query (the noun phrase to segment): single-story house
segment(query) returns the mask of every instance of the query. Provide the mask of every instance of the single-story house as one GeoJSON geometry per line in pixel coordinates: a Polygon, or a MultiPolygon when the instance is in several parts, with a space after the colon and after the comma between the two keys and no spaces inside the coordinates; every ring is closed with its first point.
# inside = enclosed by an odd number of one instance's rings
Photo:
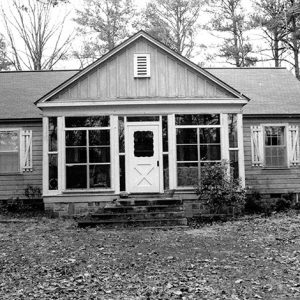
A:
{"type": "Polygon", "coordinates": [[[234,170],[233,175],[241,179],[242,184],[267,196],[289,193],[300,194],[299,141],[300,105],[300,83],[284,68],[201,68],[141,30],[83,70],[27,72],[0,72],[0,199],[15,197],[24,197],[24,190],[28,184],[41,188],[46,210],[56,211],[62,214],[78,214],[95,209],[114,199],[124,192],[131,194],[162,194],[167,190],[173,190],[185,200],[195,199],[194,186],[200,175],[201,167],[209,162],[231,161],[234,170]]]}

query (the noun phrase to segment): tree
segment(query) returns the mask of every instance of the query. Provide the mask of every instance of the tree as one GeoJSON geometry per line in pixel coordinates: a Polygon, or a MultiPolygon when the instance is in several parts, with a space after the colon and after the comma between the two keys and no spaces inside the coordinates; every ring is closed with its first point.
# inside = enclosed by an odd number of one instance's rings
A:
{"type": "Polygon", "coordinates": [[[5,40],[3,35],[1,33],[0,35],[0,71],[4,70],[8,70],[11,64],[9,61],[9,59],[7,57],[7,52],[5,40]]]}
{"type": "Polygon", "coordinates": [[[189,58],[190,58],[196,45],[195,36],[199,27],[199,17],[203,7],[206,2],[205,0],[155,0],[148,3],[146,8],[142,15],[142,19],[139,23],[140,26],[151,35],[170,47],[173,50],[189,58]]]}
{"type": "Polygon", "coordinates": [[[16,70],[21,70],[26,69],[35,70],[52,69],[58,61],[65,58],[70,47],[71,35],[63,39],[63,30],[67,15],[62,16],[60,20],[57,5],[61,2],[65,2],[65,0],[58,1],[50,0],[12,0],[7,11],[2,8],[2,16],[4,23],[4,27],[9,41],[10,51],[9,59],[16,70]]]}
{"type": "Polygon", "coordinates": [[[75,51],[73,55],[81,61],[81,64],[84,64],[86,60],[94,59],[102,55],[115,47],[119,43],[130,35],[129,29],[132,21],[135,15],[135,11],[131,0],[84,0],[84,6],[83,10],[77,10],[77,16],[74,20],[79,24],[78,32],[86,38],[80,51],[75,51]]]}
{"type": "Polygon", "coordinates": [[[252,46],[249,42],[249,40],[246,36],[246,32],[251,28],[245,17],[245,15],[242,9],[241,0],[212,0],[213,5],[212,19],[210,23],[210,30],[220,32],[225,35],[222,38],[224,41],[220,49],[220,56],[225,58],[228,63],[233,64],[237,67],[247,67],[253,65],[257,62],[257,58],[251,55],[253,52],[252,46]]]}
{"type": "Polygon", "coordinates": [[[299,60],[300,42],[300,0],[287,0],[286,3],[285,12],[284,16],[286,27],[286,35],[283,39],[283,41],[286,45],[292,52],[293,58],[293,65],[295,72],[295,76],[300,80],[299,60]]]}
{"type": "Polygon", "coordinates": [[[275,67],[280,67],[281,63],[284,59],[283,55],[287,52],[283,40],[286,34],[285,21],[283,17],[285,13],[285,4],[286,0],[261,0],[255,2],[255,9],[256,13],[252,17],[253,22],[253,26],[262,30],[263,32],[263,36],[268,46],[268,48],[262,50],[262,52],[267,53],[271,53],[271,59],[274,60],[275,67]]]}

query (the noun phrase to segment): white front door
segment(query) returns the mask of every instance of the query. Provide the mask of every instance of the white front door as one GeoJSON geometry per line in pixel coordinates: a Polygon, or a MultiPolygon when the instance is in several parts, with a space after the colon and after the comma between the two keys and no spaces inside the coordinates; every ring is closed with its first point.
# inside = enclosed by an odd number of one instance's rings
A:
{"type": "Polygon", "coordinates": [[[160,193],[160,169],[161,161],[160,140],[160,127],[158,123],[142,122],[137,123],[127,123],[126,130],[127,130],[125,139],[126,145],[126,190],[130,193],[160,193]]]}

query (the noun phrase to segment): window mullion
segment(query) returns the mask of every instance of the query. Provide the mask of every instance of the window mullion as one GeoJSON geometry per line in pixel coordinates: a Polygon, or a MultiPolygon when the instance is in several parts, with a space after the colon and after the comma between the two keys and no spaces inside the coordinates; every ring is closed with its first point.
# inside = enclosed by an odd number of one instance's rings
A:
{"type": "Polygon", "coordinates": [[[86,173],[87,181],[87,188],[90,188],[89,172],[90,167],[89,163],[90,165],[89,149],[89,131],[87,128],[86,133],[86,148],[87,154],[86,152],[87,156],[87,175],[86,173]]]}

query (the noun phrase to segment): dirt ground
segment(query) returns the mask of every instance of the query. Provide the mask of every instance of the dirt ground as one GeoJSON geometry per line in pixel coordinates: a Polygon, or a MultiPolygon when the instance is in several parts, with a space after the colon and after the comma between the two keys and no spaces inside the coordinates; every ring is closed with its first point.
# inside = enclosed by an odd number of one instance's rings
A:
{"type": "Polygon", "coordinates": [[[257,217],[219,224],[207,225],[197,229],[150,230],[128,229],[109,230],[101,229],[78,229],[73,221],[67,221],[43,218],[24,219],[22,223],[0,223],[0,298],[13,300],[22,299],[123,299],[237,299],[300,299],[300,215],[290,213],[273,216],[269,218],[257,217]]]}

